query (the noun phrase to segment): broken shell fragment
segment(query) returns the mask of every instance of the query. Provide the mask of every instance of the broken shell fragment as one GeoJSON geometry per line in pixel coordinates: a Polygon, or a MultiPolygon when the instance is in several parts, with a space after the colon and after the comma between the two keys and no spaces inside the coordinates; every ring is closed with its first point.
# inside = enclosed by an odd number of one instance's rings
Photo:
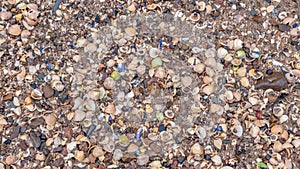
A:
{"type": "Polygon", "coordinates": [[[8,31],[9,34],[16,36],[20,35],[22,30],[21,31],[20,25],[16,24],[9,26],[8,31]]]}
{"type": "Polygon", "coordinates": [[[33,89],[35,90],[32,90],[31,95],[32,98],[36,100],[38,100],[42,99],[42,94],[43,96],[42,92],[37,89],[33,89]]]}

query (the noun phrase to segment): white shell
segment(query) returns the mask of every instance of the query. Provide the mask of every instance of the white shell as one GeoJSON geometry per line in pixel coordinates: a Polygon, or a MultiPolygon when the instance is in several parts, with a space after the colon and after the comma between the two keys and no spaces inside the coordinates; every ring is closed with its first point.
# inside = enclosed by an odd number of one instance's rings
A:
{"type": "Polygon", "coordinates": [[[159,56],[160,52],[161,51],[157,48],[152,48],[149,50],[149,54],[151,58],[155,58],[159,56]]]}

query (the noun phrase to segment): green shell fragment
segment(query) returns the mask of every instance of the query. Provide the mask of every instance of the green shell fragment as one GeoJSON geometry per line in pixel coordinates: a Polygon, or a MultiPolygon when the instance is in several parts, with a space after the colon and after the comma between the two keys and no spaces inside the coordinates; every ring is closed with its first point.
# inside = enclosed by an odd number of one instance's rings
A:
{"type": "Polygon", "coordinates": [[[153,59],[151,63],[152,67],[154,67],[154,68],[162,65],[162,61],[160,57],[157,57],[153,59]]]}
{"type": "Polygon", "coordinates": [[[164,119],[164,114],[160,112],[158,112],[157,114],[156,112],[156,117],[158,121],[163,121],[164,119]]]}
{"type": "Polygon", "coordinates": [[[116,81],[120,79],[120,77],[121,77],[119,72],[118,71],[114,71],[111,73],[111,77],[116,81]]]}
{"type": "Polygon", "coordinates": [[[236,58],[242,59],[242,58],[246,57],[246,54],[244,50],[238,50],[236,53],[236,58]]]}
{"type": "Polygon", "coordinates": [[[266,164],[262,162],[258,162],[257,165],[258,167],[263,168],[268,168],[267,164],[266,164]]]}

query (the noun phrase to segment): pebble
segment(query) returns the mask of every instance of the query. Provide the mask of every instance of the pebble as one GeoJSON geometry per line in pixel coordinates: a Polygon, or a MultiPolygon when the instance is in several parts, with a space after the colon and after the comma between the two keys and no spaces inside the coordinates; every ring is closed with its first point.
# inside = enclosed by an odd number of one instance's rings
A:
{"type": "Polygon", "coordinates": [[[279,91],[284,89],[288,87],[288,83],[284,75],[280,73],[276,72],[274,72],[274,73],[270,75],[265,77],[264,79],[260,80],[259,79],[255,85],[255,88],[258,89],[263,89],[265,90],[270,88],[276,91],[279,91]]]}
{"type": "Polygon", "coordinates": [[[103,84],[106,89],[114,89],[114,88],[116,84],[115,80],[113,78],[109,77],[107,78],[106,78],[103,84]]]}
{"type": "Polygon", "coordinates": [[[46,84],[45,86],[44,84],[42,91],[45,98],[50,98],[54,95],[54,91],[51,87],[50,85],[46,84]]]}
{"type": "Polygon", "coordinates": [[[44,116],[44,121],[45,119],[46,124],[51,126],[55,125],[57,119],[55,115],[51,114],[47,114],[49,115],[44,116]]]}
{"type": "Polygon", "coordinates": [[[5,162],[7,165],[11,165],[15,163],[17,159],[17,157],[13,155],[10,155],[5,158],[5,162]]]}
{"type": "Polygon", "coordinates": [[[289,25],[283,24],[279,24],[278,29],[283,32],[286,32],[291,30],[291,27],[289,25]]]}
{"type": "Polygon", "coordinates": [[[100,146],[96,146],[93,150],[93,153],[92,151],[93,156],[97,158],[98,157],[100,157],[104,155],[105,153],[101,147],[100,146]]]}
{"type": "Polygon", "coordinates": [[[40,147],[41,143],[41,141],[39,137],[37,136],[38,135],[32,132],[30,134],[29,132],[29,137],[34,147],[36,148],[40,147]]]}
{"type": "Polygon", "coordinates": [[[131,153],[135,152],[140,148],[138,146],[132,143],[127,147],[127,152],[131,153]]]}
{"type": "Polygon", "coordinates": [[[82,121],[85,119],[86,115],[86,113],[84,111],[80,110],[76,110],[74,115],[74,119],[73,120],[77,122],[82,121]]]}

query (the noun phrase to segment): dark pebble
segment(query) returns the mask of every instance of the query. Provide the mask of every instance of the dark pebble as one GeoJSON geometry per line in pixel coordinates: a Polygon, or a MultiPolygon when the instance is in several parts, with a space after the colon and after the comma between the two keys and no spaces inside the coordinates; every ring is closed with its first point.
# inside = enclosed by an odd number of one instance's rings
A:
{"type": "Polygon", "coordinates": [[[163,162],[162,165],[164,167],[169,167],[170,166],[168,162],[163,162]]]}
{"type": "Polygon", "coordinates": [[[207,154],[206,155],[205,153],[204,158],[209,161],[210,159],[211,161],[211,156],[207,154]]]}
{"type": "Polygon", "coordinates": [[[4,144],[8,145],[11,144],[12,141],[9,137],[8,139],[4,141],[4,144]]]}
{"type": "Polygon", "coordinates": [[[280,73],[275,73],[274,71],[274,73],[264,78],[265,79],[258,80],[256,84],[255,83],[255,88],[257,89],[261,89],[265,90],[270,88],[276,91],[279,91],[284,89],[288,87],[288,83],[284,75],[280,73]]]}
{"type": "Polygon", "coordinates": [[[272,75],[273,71],[272,69],[268,69],[266,72],[266,74],[270,75],[271,73],[272,75]]]}
{"type": "Polygon", "coordinates": [[[179,158],[178,156],[178,161],[181,165],[185,160],[186,158],[182,156],[181,156],[179,158]]]}
{"type": "Polygon", "coordinates": [[[297,41],[291,41],[291,45],[295,46],[299,44],[298,43],[297,41]]]}
{"type": "Polygon", "coordinates": [[[87,136],[90,137],[95,129],[96,127],[93,123],[89,128],[87,132],[87,136]]]}
{"type": "Polygon", "coordinates": [[[261,127],[260,126],[260,130],[264,131],[268,129],[268,127],[269,126],[265,125],[261,127]]]}
{"type": "Polygon", "coordinates": [[[54,90],[54,96],[57,97],[59,96],[59,92],[56,90],[54,90]]]}
{"type": "Polygon", "coordinates": [[[30,86],[34,89],[38,88],[37,87],[37,85],[35,84],[30,84],[30,86]]]}
{"type": "Polygon", "coordinates": [[[47,139],[46,135],[42,133],[40,136],[40,138],[41,140],[46,141],[47,139]]]}
{"type": "Polygon", "coordinates": [[[39,74],[38,75],[38,79],[43,81],[45,76],[45,75],[41,73],[39,74]]]}
{"type": "Polygon", "coordinates": [[[14,126],[12,132],[11,137],[9,138],[13,139],[18,137],[20,130],[20,126],[14,126]]]}
{"type": "Polygon", "coordinates": [[[41,143],[41,141],[39,137],[38,137],[36,133],[31,133],[33,132],[29,133],[29,137],[32,142],[34,147],[36,148],[40,147],[41,143]]]}
{"type": "Polygon", "coordinates": [[[20,149],[24,151],[27,150],[28,146],[25,141],[26,140],[22,140],[19,145],[20,148],[22,148],[20,149]]]}
{"type": "Polygon", "coordinates": [[[265,156],[265,159],[268,160],[271,158],[271,154],[270,156],[269,154],[265,156]]]}
{"type": "Polygon", "coordinates": [[[257,14],[256,10],[254,9],[253,8],[250,12],[251,15],[254,16],[257,14]]]}
{"type": "Polygon", "coordinates": [[[278,29],[283,32],[290,31],[291,27],[289,25],[283,24],[279,24],[278,29]]]}
{"type": "Polygon", "coordinates": [[[66,103],[64,102],[68,99],[68,95],[61,95],[63,96],[59,97],[59,99],[62,103],[66,103]]]}
{"type": "Polygon", "coordinates": [[[100,23],[100,16],[98,15],[96,15],[95,20],[96,23],[100,23]]]}
{"type": "Polygon", "coordinates": [[[158,131],[161,132],[166,130],[165,126],[162,124],[160,124],[158,128],[158,131]]]}
{"type": "Polygon", "coordinates": [[[297,45],[296,48],[297,51],[300,51],[300,45],[297,45]]]}

